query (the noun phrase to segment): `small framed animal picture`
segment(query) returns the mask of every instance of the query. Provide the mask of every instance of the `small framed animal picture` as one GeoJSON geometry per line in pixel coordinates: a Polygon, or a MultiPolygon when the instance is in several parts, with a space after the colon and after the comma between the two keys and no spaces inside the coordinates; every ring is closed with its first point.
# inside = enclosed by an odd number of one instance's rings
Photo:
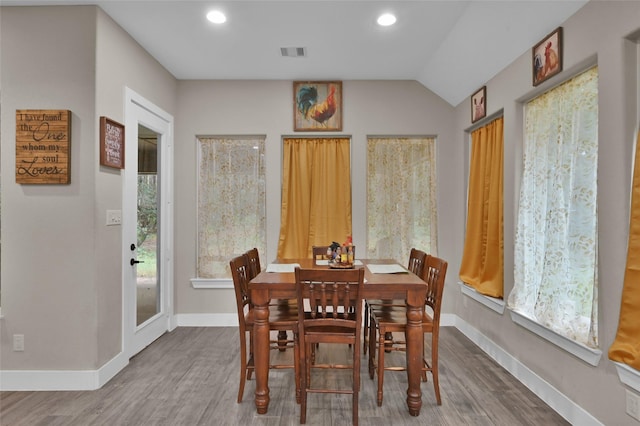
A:
{"type": "Polygon", "coordinates": [[[486,92],[486,86],[483,86],[471,96],[471,122],[474,123],[479,120],[486,116],[486,101],[487,97],[486,92]]]}
{"type": "Polygon", "coordinates": [[[533,86],[536,86],[546,80],[562,71],[563,58],[562,45],[562,27],[558,27],[532,48],[532,76],[533,86]]]}
{"type": "Polygon", "coordinates": [[[316,82],[293,82],[294,120],[294,131],[342,131],[342,82],[336,81],[320,81],[316,82]]]}

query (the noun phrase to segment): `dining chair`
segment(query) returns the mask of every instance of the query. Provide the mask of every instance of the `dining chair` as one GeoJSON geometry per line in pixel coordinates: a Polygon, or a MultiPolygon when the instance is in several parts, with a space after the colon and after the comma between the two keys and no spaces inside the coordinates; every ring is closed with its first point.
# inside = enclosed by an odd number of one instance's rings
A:
{"type": "MultiPolygon", "coordinates": [[[[399,308],[401,311],[406,305],[405,301],[401,300],[393,300],[365,299],[365,309],[363,319],[364,324],[363,337],[363,352],[366,356],[369,343],[369,337],[370,311],[372,308],[381,309],[394,309],[399,308]]],[[[412,248],[410,252],[407,269],[416,275],[422,278],[424,265],[428,254],[420,249],[412,248]]]]}
{"type": "MultiPolygon", "coordinates": [[[[247,256],[248,266],[248,282],[261,272],[261,265],[260,261],[259,250],[255,247],[245,252],[245,256],[247,256]]],[[[274,306],[278,306],[282,309],[290,309],[294,312],[297,312],[296,299],[287,300],[289,299],[277,299],[270,302],[270,305],[274,306]]],[[[279,330],[277,338],[280,343],[280,351],[283,352],[286,350],[286,343],[288,340],[287,330],[279,330]]]]}
{"type": "MultiPolygon", "coordinates": [[[[253,340],[254,312],[248,286],[250,274],[250,266],[247,255],[243,254],[230,260],[230,265],[235,291],[239,326],[240,348],[240,379],[237,402],[241,402],[243,397],[245,382],[250,380],[255,367],[253,355],[253,340]],[[249,347],[247,352],[247,333],[249,337],[249,347]]],[[[296,396],[298,401],[300,387],[298,377],[298,348],[296,341],[298,316],[297,310],[283,305],[269,305],[269,328],[273,331],[292,331],[294,336],[293,340],[274,340],[270,342],[270,349],[277,349],[281,350],[289,348],[294,349],[293,364],[270,364],[270,368],[274,369],[287,368],[293,368],[296,373],[296,396]]]]}
{"type": "Polygon", "coordinates": [[[303,269],[296,267],[295,273],[298,308],[298,346],[300,386],[300,424],[306,423],[307,393],[332,393],[352,395],[352,424],[358,426],[358,404],[360,385],[360,346],[362,318],[362,295],[364,279],[364,268],[344,270],[320,269],[303,269]],[[331,344],[347,344],[353,347],[349,350],[353,356],[350,364],[323,364],[311,361],[314,346],[320,343],[331,344]],[[312,366],[314,371],[318,369],[352,369],[352,385],[349,390],[327,380],[317,380],[318,383],[325,383],[325,388],[312,382],[312,366]]]}
{"type": "MultiPolygon", "coordinates": [[[[369,375],[373,380],[375,371],[378,377],[377,396],[377,405],[382,406],[383,394],[384,371],[406,371],[406,366],[385,366],[385,352],[406,350],[406,340],[393,340],[393,332],[405,334],[407,321],[406,314],[406,308],[400,310],[393,306],[393,309],[375,309],[370,310],[369,349],[369,375]],[[376,329],[378,333],[378,338],[376,344],[376,329]],[[375,358],[377,353],[377,366],[375,358]]],[[[431,333],[431,355],[430,360],[423,354],[422,380],[427,382],[427,372],[431,372],[437,404],[441,405],[438,374],[438,346],[440,315],[441,305],[447,267],[447,262],[435,256],[427,255],[424,265],[422,278],[427,284],[427,291],[425,299],[425,311],[422,318],[422,327],[423,333],[431,333]]]]}
{"type": "Polygon", "coordinates": [[[326,254],[329,247],[330,246],[312,246],[312,255],[314,260],[322,260],[326,259],[326,254]]]}

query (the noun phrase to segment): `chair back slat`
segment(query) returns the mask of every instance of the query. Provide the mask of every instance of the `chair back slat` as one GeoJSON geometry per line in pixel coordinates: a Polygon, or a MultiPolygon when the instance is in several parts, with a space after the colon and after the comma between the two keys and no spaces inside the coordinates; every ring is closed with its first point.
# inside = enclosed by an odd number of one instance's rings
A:
{"type": "Polygon", "coordinates": [[[247,256],[247,260],[249,272],[249,281],[259,274],[261,271],[261,267],[258,249],[254,247],[246,252],[244,256],[247,256]]]}
{"type": "Polygon", "coordinates": [[[348,270],[314,269],[306,269],[296,268],[295,272],[299,307],[304,306],[305,301],[310,308],[307,312],[303,309],[299,309],[299,321],[306,321],[309,325],[309,319],[313,321],[318,325],[319,320],[331,321],[336,320],[352,321],[354,329],[361,319],[361,297],[364,278],[364,268],[348,270]]]}
{"type": "Polygon", "coordinates": [[[247,256],[241,255],[231,259],[230,264],[236,298],[239,323],[244,323],[245,317],[245,307],[251,308],[251,303],[248,285],[249,281],[249,266],[247,262],[247,256]]]}
{"type": "Polygon", "coordinates": [[[433,311],[433,319],[435,324],[439,320],[442,295],[444,288],[446,273],[448,264],[444,260],[434,256],[428,255],[424,267],[422,279],[427,283],[427,291],[425,301],[425,305],[429,306],[433,311]]]}
{"type": "Polygon", "coordinates": [[[427,253],[421,250],[414,248],[412,248],[410,253],[408,265],[408,270],[420,277],[422,277],[423,273],[424,265],[427,257],[427,253]]]}

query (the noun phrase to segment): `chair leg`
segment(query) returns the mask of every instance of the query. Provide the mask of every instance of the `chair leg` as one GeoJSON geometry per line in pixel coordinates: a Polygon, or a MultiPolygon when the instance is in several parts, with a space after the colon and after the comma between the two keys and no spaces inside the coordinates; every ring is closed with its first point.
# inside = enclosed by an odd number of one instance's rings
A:
{"type": "Polygon", "coordinates": [[[352,385],[353,389],[352,408],[352,422],[354,426],[358,426],[359,411],[358,404],[359,400],[360,382],[360,367],[361,363],[356,344],[354,344],[354,352],[352,375],[352,385]]]}
{"type": "MultiPolygon", "coordinates": [[[[423,383],[428,381],[428,371],[432,371],[431,367],[428,362],[425,355],[424,354],[424,349],[426,348],[423,348],[423,367],[421,375],[421,379],[423,383]]],[[[406,334],[405,332],[405,341],[407,341],[406,334]]]]}
{"type": "Polygon", "coordinates": [[[301,382],[300,389],[301,394],[300,401],[300,424],[306,424],[307,393],[308,383],[308,379],[310,372],[310,364],[306,358],[305,353],[309,353],[310,345],[306,344],[305,343],[304,348],[301,344],[300,350],[303,352],[300,355],[300,367],[301,365],[300,378],[301,382]]]}
{"type": "Polygon", "coordinates": [[[300,405],[301,399],[301,380],[300,376],[301,372],[300,349],[298,342],[298,333],[294,330],[294,369],[296,392],[296,403],[300,405]]]}
{"type": "Polygon", "coordinates": [[[286,340],[288,340],[287,331],[283,330],[280,330],[277,337],[279,350],[280,352],[284,352],[286,349],[286,344],[287,346],[286,340]]]}
{"type": "Polygon", "coordinates": [[[241,329],[240,336],[240,353],[241,357],[240,364],[240,378],[238,395],[237,399],[237,403],[241,403],[242,401],[244,390],[245,381],[247,380],[246,373],[247,375],[247,365],[246,342],[246,333],[241,329]]]}
{"type": "Polygon", "coordinates": [[[362,335],[363,337],[363,355],[367,354],[368,347],[369,331],[370,324],[369,317],[369,307],[366,301],[364,302],[363,321],[363,331],[362,335]]]}
{"type": "Polygon", "coordinates": [[[439,386],[438,371],[438,333],[436,329],[432,334],[432,362],[431,366],[433,378],[435,395],[436,397],[437,405],[441,405],[441,399],[439,386]]]}
{"type": "Polygon", "coordinates": [[[377,405],[382,407],[383,395],[384,368],[385,339],[385,330],[380,326],[378,332],[379,337],[378,348],[377,352],[378,356],[378,366],[377,370],[378,376],[377,405]]]}
{"type": "Polygon", "coordinates": [[[354,390],[352,401],[353,412],[352,413],[352,422],[354,426],[358,426],[359,411],[358,407],[359,393],[357,390],[354,390]]]}
{"type": "Polygon", "coordinates": [[[369,363],[368,361],[369,373],[370,379],[374,380],[375,370],[375,360],[376,350],[375,352],[376,340],[375,336],[376,334],[376,326],[375,322],[371,319],[369,330],[369,363]]]}
{"type": "MultiPolygon", "coordinates": [[[[248,358],[249,360],[253,359],[253,326],[249,329],[244,331],[248,331],[249,335],[249,354],[248,358]]],[[[249,369],[247,376],[247,380],[251,380],[253,369],[249,369]]],[[[245,345],[245,350],[246,348],[246,340],[242,339],[245,345]]],[[[245,352],[244,350],[243,353],[245,352]]]]}

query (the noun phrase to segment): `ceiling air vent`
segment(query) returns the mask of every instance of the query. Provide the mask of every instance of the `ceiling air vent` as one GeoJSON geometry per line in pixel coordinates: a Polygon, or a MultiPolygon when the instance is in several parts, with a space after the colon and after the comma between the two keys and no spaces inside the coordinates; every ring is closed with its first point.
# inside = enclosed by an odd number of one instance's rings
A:
{"type": "Polygon", "coordinates": [[[306,55],[305,48],[303,47],[283,47],[279,49],[281,50],[281,55],[284,57],[305,57],[306,55]]]}

